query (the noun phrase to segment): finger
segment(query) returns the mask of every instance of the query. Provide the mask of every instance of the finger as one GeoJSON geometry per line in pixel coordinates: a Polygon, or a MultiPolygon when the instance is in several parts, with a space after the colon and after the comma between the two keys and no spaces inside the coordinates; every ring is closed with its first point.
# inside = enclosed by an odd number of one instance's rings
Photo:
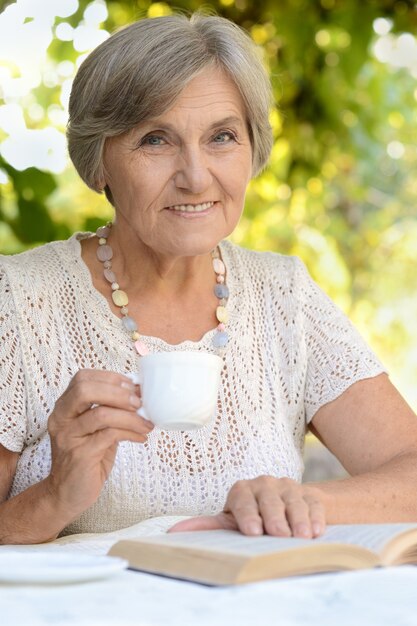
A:
{"type": "Polygon", "coordinates": [[[50,429],[51,442],[55,452],[67,452],[85,444],[89,446],[89,440],[94,437],[99,433],[114,430],[123,430],[126,435],[122,438],[125,440],[144,442],[149,434],[155,426],[150,422],[141,418],[134,413],[101,406],[84,413],[81,417],[73,421],[64,428],[57,429],[56,432],[54,428],[50,429]]]}
{"type": "Polygon", "coordinates": [[[279,493],[271,493],[270,491],[258,494],[257,498],[259,511],[262,518],[265,531],[268,535],[288,537],[292,535],[291,529],[288,523],[286,515],[286,506],[279,493]]]}
{"type": "Polygon", "coordinates": [[[223,512],[219,514],[211,516],[200,516],[181,521],[172,526],[167,532],[182,532],[193,531],[216,530],[220,529],[231,530],[237,530],[237,525],[233,516],[223,512]]]}
{"type": "Polygon", "coordinates": [[[234,484],[231,489],[227,498],[225,507],[223,512],[232,514],[236,522],[238,528],[244,535],[261,535],[264,531],[262,519],[260,515],[256,498],[250,482],[241,480],[234,484]]]}
{"type": "Polygon", "coordinates": [[[309,506],[302,496],[302,491],[291,490],[288,494],[284,493],[282,496],[285,506],[287,520],[293,536],[301,538],[312,538],[312,530],[309,513],[309,506]]]}
{"type": "Polygon", "coordinates": [[[100,455],[122,441],[130,441],[136,443],[145,443],[147,439],[147,434],[134,432],[130,430],[118,429],[114,428],[110,428],[95,432],[90,438],[86,440],[88,448],[91,454],[100,455]]]}
{"type": "Polygon", "coordinates": [[[56,404],[54,418],[60,420],[73,419],[91,408],[92,405],[105,405],[128,410],[137,410],[141,405],[141,401],[134,387],[130,382],[110,382],[101,380],[92,382],[83,378],[69,388],[61,397],[56,404]]]}
{"type": "Polygon", "coordinates": [[[119,386],[131,389],[138,388],[128,375],[120,374],[114,371],[95,369],[82,369],[75,374],[68,385],[68,390],[80,383],[103,383],[111,385],[119,386]]]}
{"type": "Polygon", "coordinates": [[[74,436],[83,437],[104,429],[114,428],[126,430],[135,433],[148,435],[154,428],[153,423],[140,417],[134,412],[102,405],[87,411],[75,421],[72,426],[72,432],[74,436]]]}
{"type": "Polygon", "coordinates": [[[319,499],[314,496],[310,495],[305,495],[304,498],[309,508],[310,521],[312,530],[312,536],[317,537],[323,534],[325,530],[326,525],[325,510],[323,503],[319,499]]]}

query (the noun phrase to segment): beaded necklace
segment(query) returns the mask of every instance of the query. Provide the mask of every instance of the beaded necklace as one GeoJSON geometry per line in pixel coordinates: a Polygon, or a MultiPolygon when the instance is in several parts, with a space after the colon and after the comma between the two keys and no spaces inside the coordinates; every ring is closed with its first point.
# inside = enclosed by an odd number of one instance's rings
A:
{"type": "MultiPolygon", "coordinates": [[[[129,335],[139,356],[144,356],[149,353],[149,349],[138,331],[138,326],[134,319],[129,316],[128,304],[129,302],[128,295],[121,289],[113,270],[111,261],[113,257],[113,251],[108,242],[108,238],[110,234],[112,224],[110,221],[106,226],[102,226],[97,229],[96,234],[99,245],[96,253],[99,261],[103,263],[105,280],[111,284],[113,302],[120,310],[122,316],[121,320],[124,328],[129,335]]],[[[226,306],[229,295],[229,290],[225,282],[226,269],[217,246],[212,252],[212,259],[213,267],[216,277],[216,284],[213,291],[218,299],[218,305],[216,309],[216,317],[219,323],[216,328],[216,332],[211,342],[217,353],[222,353],[228,342],[229,337],[226,331],[226,325],[228,321],[228,313],[226,306]]]]}

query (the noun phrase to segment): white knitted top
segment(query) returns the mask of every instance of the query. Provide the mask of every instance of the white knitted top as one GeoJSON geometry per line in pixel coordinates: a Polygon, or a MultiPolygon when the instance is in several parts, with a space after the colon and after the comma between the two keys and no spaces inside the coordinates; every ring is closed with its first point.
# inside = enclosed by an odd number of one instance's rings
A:
{"type": "MultiPolygon", "coordinates": [[[[207,514],[221,510],[230,487],[236,480],[266,474],[301,480],[303,468],[302,453],[306,425],[322,405],[334,399],[355,381],[376,375],[385,370],[345,316],[313,282],[299,259],[272,253],[258,253],[240,248],[228,242],[221,242],[221,251],[226,267],[230,297],[228,303],[230,340],[225,353],[217,415],[213,423],[198,431],[184,432],[166,432],[155,428],[145,444],[125,442],[120,443],[113,469],[96,503],[67,528],[65,532],[91,532],[112,531],[154,516],[207,514]]],[[[104,297],[93,287],[90,274],[82,259],[78,233],[66,241],[55,242],[15,256],[0,258],[0,442],[7,448],[21,453],[10,497],[47,476],[50,469],[50,445],[46,422],[56,401],[77,371],[83,368],[97,368],[126,373],[138,369],[138,357],[118,317],[114,315],[104,297]]],[[[213,329],[197,342],[187,341],[174,346],[154,337],[144,338],[152,351],[193,350],[212,352],[213,329]]]]}

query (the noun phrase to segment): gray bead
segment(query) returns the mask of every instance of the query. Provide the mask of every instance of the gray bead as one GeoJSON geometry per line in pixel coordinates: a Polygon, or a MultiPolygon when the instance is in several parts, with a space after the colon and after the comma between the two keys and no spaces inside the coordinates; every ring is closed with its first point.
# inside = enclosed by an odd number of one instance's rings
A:
{"type": "Polygon", "coordinates": [[[128,332],[132,332],[137,330],[137,325],[134,319],[128,316],[126,316],[122,318],[122,322],[125,328],[128,332]]]}
{"type": "Polygon", "coordinates": [[[217,348],[222,348],[226,346],[228,342],[229,338],[228,334],[226,332],[220,331],[222,332],[216,332],[216,333],[213,339],[213,346],[217,348]]]}
{"type": "Polygon", "coordinates": [[[217,298],[222,299],[227,299],[229,296],[229,288],[224,284],[216,284],[214,288],[214,292],[217,298]]]}
{"type": "Polygon", "coordinates": [[[106,238],[109,236],[110,232],[110,227],[106,226],[100,226],[96,231],[96,236],[100,238],[106,238]]]}

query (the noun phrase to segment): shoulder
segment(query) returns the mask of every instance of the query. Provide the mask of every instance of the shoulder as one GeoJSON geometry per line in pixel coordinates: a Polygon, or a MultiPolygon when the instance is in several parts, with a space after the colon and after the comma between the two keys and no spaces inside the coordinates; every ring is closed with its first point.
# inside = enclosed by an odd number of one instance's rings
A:
{"type": "Polygon", "coordinates": [[[301,260],[297,256],[284,255],[276,252],[266,251],[257,251],[242,247],[227,240],[221,242],[221,253],[226,256],[232,264],[242,264],[250,268],[260,269],[266,271],[283,271],[293,273],[299,268],[304,266],[301,260]]]}
{"type": "Polygon", "coordinates": [[[78,244],[79,233],[76,233],[66,240],[54,241],[20,253],[12,255],[0,255],[0,268],[26,267],[30,267],[34,265],[38,266],[49,262],[54,257],[58,255],[73,256],[76,252],[78,244]]]}
{"type": "Polygon", "coordinates": [[[65,270],[73,265],[75,260],[80,258],[80,245],[78,239],[80,235],[77,233],[67,240],[51,242],[15,255],[0,255],[0,281],[4,286],[8,285],[13,289],[14,287],[29,288],[46,282],[49,283],[60,277],[65,270]]]}
{"type": "Polygon", "coordinates": [[[274,288],[289,290],[295,292],[302,284],[311,280],[304,264],[299,257],[287,255],[269,251],[261,252],[248,249],[239,246],[229,241],[225,240],[221,244],[220,248],[228,269],[234,274],[239,277],[243,275],[253,280],[259,285],[261,282],[274,288]]]}

